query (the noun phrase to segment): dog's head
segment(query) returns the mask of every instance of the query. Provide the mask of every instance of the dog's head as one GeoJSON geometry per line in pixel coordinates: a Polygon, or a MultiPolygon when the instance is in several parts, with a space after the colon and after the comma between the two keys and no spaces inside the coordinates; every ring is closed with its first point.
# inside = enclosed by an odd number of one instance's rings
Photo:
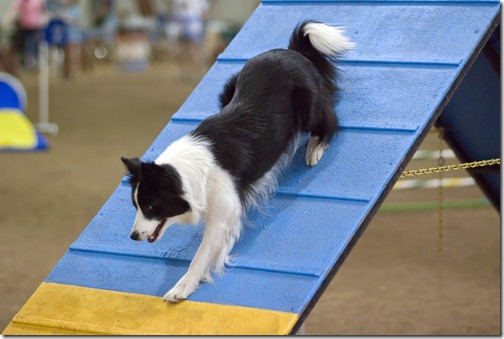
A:
{"type": "Polygon", "coordinates": [[[133,204],[137,210],[136,216],[131,234],[131,239],[140,241],[146,239],[151,243],[161,238],[167,228],[175,223],[183,222],[191,211],[191,207],[184,197],[184,191],[182,181],[180,175],[174,167],[170,165],[159,165],[152,162],[142,162],[137,158],[128,159],[123,157],[121,159],[129,173],[129,179],[132,189],[132,200],[133,204]]]}

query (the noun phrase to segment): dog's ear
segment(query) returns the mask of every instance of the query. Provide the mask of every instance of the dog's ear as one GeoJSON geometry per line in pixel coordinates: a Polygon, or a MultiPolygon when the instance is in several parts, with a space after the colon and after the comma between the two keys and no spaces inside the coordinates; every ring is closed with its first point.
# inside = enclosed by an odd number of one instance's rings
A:
{"type": "Polygon", "coordinates": [[[129,159],[124,157],[121,157],[121,159],[124,164],[126,168],[130,173],[132,175],[138,177],[140,174],[141,163],[139,159],[137,158],[133,158],[129,159]]]}

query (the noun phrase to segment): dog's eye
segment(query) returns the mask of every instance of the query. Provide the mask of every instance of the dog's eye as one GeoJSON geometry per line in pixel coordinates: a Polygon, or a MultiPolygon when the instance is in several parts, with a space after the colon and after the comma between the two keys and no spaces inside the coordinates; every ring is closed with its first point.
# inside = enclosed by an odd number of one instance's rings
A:
{"type": "Polygon", "coordinates": [[[147,205],[146,208],[146,210],[150,211],[154,210],[153,209],[152,205],[147,205]]]}

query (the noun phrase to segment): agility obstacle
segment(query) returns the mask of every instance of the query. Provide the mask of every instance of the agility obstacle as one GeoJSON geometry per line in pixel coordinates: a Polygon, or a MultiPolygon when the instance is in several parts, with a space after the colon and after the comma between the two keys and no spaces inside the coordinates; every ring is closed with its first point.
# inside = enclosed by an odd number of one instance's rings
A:
{"type": "Polygon", "coordinates": [[[3,334],[282,334],[296,333],[403,171],[424,138],[441,114],[499,22],[500,3],[492,0],[394,1],[353,0],[345,1],[284,1],[264,0],[258,8],[143,156],[143,160],[153,160],[173,141],[195,128],[203,118],[218,111],[218,94],[228,78],[239,70],[249,58],[273,48],[286,48],[291,31],[299,21],[310,19],[346,27],[346,33],[358,46],[341,61],[341,99],[336,108],[340,118],[341,129],[317,167],[309,168],[303,162],[307,139],[303,139],[300,149],[280,183],[276,195],[261,212],[250,215],[247,229],[231,253],[237,257],[235,265],[211,284],[205,283],[187,300],[177,304],[164,304],[161,297],[185,272],[202,238],[201,226],[193,228],[175,226],[169,229],[162,240],[153,244],[133,242],[128,237],[135,216],[127,180],[123,180],[103,207],[7,327],[3,334]]]}
{"type": "Polygon", "coordinates": [[[24,113],[27,105],[27,97],[26,92],[22,84],[14,77],[6,73],[0,72],[0,151],[38,151],[47,149],[48,144],[44,137],[37,131],[31,122],[24,113]]]}

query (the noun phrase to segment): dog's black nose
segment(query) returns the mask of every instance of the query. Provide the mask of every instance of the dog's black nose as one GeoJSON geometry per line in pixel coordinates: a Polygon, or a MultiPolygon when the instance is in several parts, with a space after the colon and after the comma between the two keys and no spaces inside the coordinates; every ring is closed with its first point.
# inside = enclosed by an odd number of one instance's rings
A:
{"type": "Polygon", "coordinates": [[[139,233],[135,231],[136,232],[132,232],[130,236],[131,239],[134,240],[139,240],[139,236],[140,237],[139,233]]]}

